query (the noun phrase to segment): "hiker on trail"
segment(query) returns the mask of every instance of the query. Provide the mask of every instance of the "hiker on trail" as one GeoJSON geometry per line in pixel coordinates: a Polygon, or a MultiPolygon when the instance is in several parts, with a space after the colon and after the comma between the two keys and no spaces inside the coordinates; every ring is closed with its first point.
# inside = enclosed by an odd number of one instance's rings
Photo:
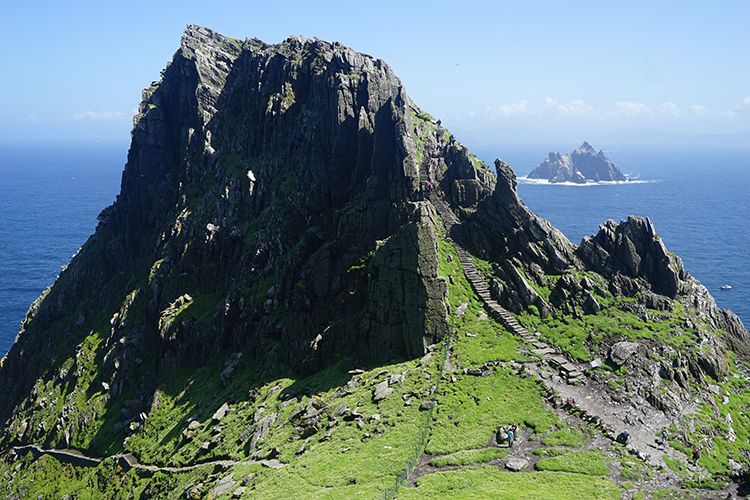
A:
{"type": "Polygon", "coordinates": [[[437,122],[437,126],[440,127],[441,127],[441,119],[438,119],[437,122]]]}
{"type": "Polygon", "coordinates": [[[620,443],[626,445],[629,439],[629,433],[625,431],[623,431],[617,436],[616,441],[620,443]]]}
{"type": "Polygon", "coordinates": [[[694,449],[692,452],[692,458],[694,465],[697,465],[697,463],[701,456],[700,449],[694,449]]]}
{"type": "Polygon", "coordinates": [[[668,432],[666,427],[665,426],[662,430],[661,435],[663,443],[663,445],[667,445],[668,443],[668,432]]]}
{"type": "Polygon", "coordinates": [[[450,143],[452,146],[455,142],[455,136],[453,135],[451,135],[449,141],[450,139],[450,143]]]}
{"type": "Polygon", "coordinates": [[[507,431],[508,437],[508,447],[511,448],[513,444],[515,434],[512,428],[507,431]]]}

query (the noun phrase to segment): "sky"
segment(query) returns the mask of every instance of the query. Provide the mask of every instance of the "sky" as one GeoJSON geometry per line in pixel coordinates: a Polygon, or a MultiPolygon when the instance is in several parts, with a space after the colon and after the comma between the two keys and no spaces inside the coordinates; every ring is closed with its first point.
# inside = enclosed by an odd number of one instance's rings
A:
{"type": "Polygon", "coordinates": [[[231,38],[257,38],[276,44],[292,34],[339,42],[387,62],[399,76],[412,100],[447,126],[479,142],[573,140],[637,130],[653,134],[740,134],[750,138],[750,1],[730,1],[517,1],[323,1],[140,1],[117,2],[4,0],[0,2],[0,91],[4,101],[0,110],[0,141],[128,141],[141,90],[154,81],[178,48],[186,24],[203,25],[231,38]]]}

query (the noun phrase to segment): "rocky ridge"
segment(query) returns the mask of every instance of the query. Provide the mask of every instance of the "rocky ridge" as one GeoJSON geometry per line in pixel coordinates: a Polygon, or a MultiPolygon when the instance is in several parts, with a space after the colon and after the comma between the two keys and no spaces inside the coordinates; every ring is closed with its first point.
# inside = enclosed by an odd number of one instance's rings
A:
{"type": "MultiPolygon", "coordinates": [[[[409,99],[400,81],[385,63],[338,44],[292,36],[279,45],[229,39],[205,28],[188,25],[179,49],[159,80],[144,90],[118,200],[102,212],[98,229],[53,285],[31,307],[16,343],[0,366],[0,447],[19,446],[31,451],[74,447],[109,456],[135,452],[146,469],[176,472],[165,465],[213,460],[228,467],[282,457],[286,463],[355,426],[365,442],[396,427],[393,419],[432,394],[431,388],[402,390],[403,408],[366,417],[359,409],[365,387],[378,407],[393,405],[408,373],[409,384],[430,383],[429,354],[448,332],[449,316],[457,313],[457,278],[441,270],[454,252],[466,279],[496,327],[492,343],[518,338],[526,370],[499,358],[462,368],[458,354],[446,361],[454,384],[464,375],[486,377],[508,369],[538,377],[561,397],[587,387],[604,413],[614,405],[649,405],[649,411],[675,423],[692,436],[704,425],[694,419],[697,397],[706,399],[705,409],[726,419],[725,384],[743,380],[734,358],[747,363],[750,335],[733,312],[719,310],[705,288],[669,253],[648,218],[608,221],[578,247],[526,207],[517,195],[514,169],[497,159],[494,172],[409,99]],[[363,381],[355,369],[346,380],[319,382],[317,392],[283,380],[405,360],[422,360],[392,377],[376,369],[363,381]],[[236,447],[223,448],[223,437],[237,428],[236,447]],[[148,440],[158,434],[164,445],[154,452],[148,440]],[[221,394],[225,401],[192,413],[221,394]],[[237,455],[236,460],[222,463],[222,453],[237,455]],[[179,410],[173,401],[188,398],[179,410]]],[[[701,431],[707,446],[724,446],[726,435],[712,429],[701,431]]],[[[730,458],[742,470],[744,447],[730,458]]],[[[738,428],[745,417],[736,411],[734,417],[738,428]]]]}
{"type": "Polygon", "coordinates": [[[569,182],[583,184],[587,182],[612,181],[627,181],[627,178],[616,165],[607,158],[603,151],[596,152],[588,142],[584,141],[582,145],[571,153],[566,155],[550,152],[540,165],[533,170],[527,175],[527,179],[545,179],[552,183],[569,182]]]}

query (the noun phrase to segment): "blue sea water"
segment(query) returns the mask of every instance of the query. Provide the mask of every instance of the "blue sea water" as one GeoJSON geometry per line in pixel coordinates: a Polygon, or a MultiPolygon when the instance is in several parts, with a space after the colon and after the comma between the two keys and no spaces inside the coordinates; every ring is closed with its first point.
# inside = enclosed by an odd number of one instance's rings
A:
{"type": "Polygon", "coordinates": [[[30,304],[54,281],[62,266],[66,264],[93,232],[98,222],[96,218],[100,211],[114,201],[119,189],[121,175],[126,159],[128,144],[90,144],[81,145],[18,145],[0,144],[0,220],[4,225],[0,240],[0,357],[4,355],[12,344],[30,304]]]}
{"type": "MultiPolygon", "coordinates": [[[[720,307],[732,309],[750,326],[750,146],[665,146],[593,145],[602,150],[629,176],[639,176],[639,183],[584,186],[542,185],[519,182],[518,193],[529,208],[550,221],[577,245],[583,236],[597,233],[599,225],[609,218],[619,221],[631,214],[650,217],[669,250],[680,256],[688,270],[708,288],[720,307]],[[720,290],[724,283],[734,287],[727,291],[720,290]]],[[[127,152],[127,144],[73,145],[0,145],[0,219],[4,224],[0,245],[0,357],[10,348],[30,304],[54,281],[60,270],[94,231],[98,213],[115,200],[127,152]]],[[[525,145],[469,145],[472,152],[490,164],[498,157],[510,164],[521,178],[538,165],[550,151],[568,153],[581,144],[525,145]]]]}
{"type": "Polygon", "coordinates": [[[637,182],[576,185],[541,184],[522,179],[541,162],[549,152],[570,153],[581,144],[535,145],[469,145],[471,151],[491,166],[497,157],[511,165],[519,176],[518,194],[528,207],[564,233],[572,243],[578,245],[583,237],[596,234],[600,225],[608,219],[619,221],[631,215],[649,217],[668,250],[681,258],[687,270],[709,290],[720,308],[732,310],[741,318],[746,328],[750,326],[750,145],[670,145],[662,146],[594,144],[594,148],[601,149],[630,178],[637,177],[637,182]],[[732,290],[721,290],[722,285],[732,285],[732,290]]]}

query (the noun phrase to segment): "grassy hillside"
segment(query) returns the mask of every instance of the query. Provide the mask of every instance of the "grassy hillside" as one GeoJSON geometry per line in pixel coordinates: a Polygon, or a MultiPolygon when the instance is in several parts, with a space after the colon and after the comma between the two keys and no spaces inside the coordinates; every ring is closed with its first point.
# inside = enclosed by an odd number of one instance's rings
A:
{"type": "MultiPolygon", "coordinates": [[[[435,346],[427,356],[346,374],[336,365],[307,378],[280,377],[260,382],[241,356],[235,365],[235,375],[230,384],[222,384],[223,364],[211,364],[195,372],[178,372],[171,386],[160,388],[146,420],[115,432],[107,420],[96,435],[97,445],[109,455],[130,452],[143,464],[162,468],[123,467],[117,456],[104,459],[96,468],[75,466],[45,455],[35,460],[31,453],[19,458],[6,451],[0,470],[0,485],[8,498],[209,498],[272,498],[329,499],[390,497],[399,485],[397,498],[487,498],[501,493],[502,498],[606,499],[625,498],[663,498],[670,474],[689,486],[716,486],[715,481],[700,480],[696,470],[683,463],[678,473],[649,466],[606,437],[598,427],[562,409],[554,410],[547,401],[548,391],[537,379],[524,373],[524,362],[534,359],[524,352],[522,342],[486,315],[465,280],[453,248],[442,240],[440,274],[448,278],[450,303],[454,313],[464,304],[464,312],[454,319],[453,341],[435,346]],[[522,431],[513,449],[496,441],[496,429],[516,422],[522,431]],[[522,473],[508,471],[505,466],[511,458],[526,460],[522,473]],[[384,383],[391,392],[375,402],[376,388],[384,383]],[[408,481],[399,480],[406,469],[412,473],[408,481]],[[432,414],[428,409],[434,393],[436,405],[432,414]]],[[[700,464],[721,473],[729,445],[717,438],[716,453],[704,455],[700,464]]],[[[668,494],[673,498],[708,498],[713,489],[668,494]]],[[[743,405],[742,395],[734,394],[726,405],[743,405]]]]}

